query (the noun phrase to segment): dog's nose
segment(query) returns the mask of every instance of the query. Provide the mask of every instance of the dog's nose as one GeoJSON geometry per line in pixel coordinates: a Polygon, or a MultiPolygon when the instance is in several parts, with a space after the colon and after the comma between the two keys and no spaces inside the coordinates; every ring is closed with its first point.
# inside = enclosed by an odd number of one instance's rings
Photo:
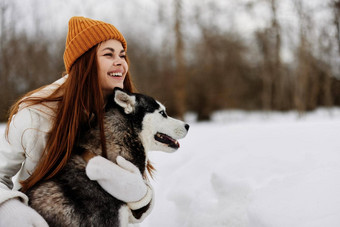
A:
{"type": "Polygon", "coordinates": [[[187,124],[185,124],[185,127],[187,131],[189,130],[190,126],[187,124]]]}

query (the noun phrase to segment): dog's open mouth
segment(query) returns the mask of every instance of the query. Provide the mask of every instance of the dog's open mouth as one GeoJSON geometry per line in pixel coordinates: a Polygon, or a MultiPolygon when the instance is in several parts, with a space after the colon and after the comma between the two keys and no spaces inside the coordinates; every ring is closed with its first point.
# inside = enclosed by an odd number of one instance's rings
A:
{"type": "Polygon", "coordinates": [[[177,140],[176,140],[169,136],[165,134],[161,133],[158,132],[154,137],[157,141],[165,144],[172,148],[177,149],[181,146],[180,145],[177,140]]]}

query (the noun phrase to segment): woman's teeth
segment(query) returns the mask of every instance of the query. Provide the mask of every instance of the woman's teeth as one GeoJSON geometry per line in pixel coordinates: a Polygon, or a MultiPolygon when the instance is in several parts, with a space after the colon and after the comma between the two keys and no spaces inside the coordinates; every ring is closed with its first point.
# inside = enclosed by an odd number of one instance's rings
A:
{"type": "Polygon", "coordinates": [[[109,76],[114,77],[122,77],[122,73],[118,73],[120,72],[116,73],[108,73],[109,76]]]}

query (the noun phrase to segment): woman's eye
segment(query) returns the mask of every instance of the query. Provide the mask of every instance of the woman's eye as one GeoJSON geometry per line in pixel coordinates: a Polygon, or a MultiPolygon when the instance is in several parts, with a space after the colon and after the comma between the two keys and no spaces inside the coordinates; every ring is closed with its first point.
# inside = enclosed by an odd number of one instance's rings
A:
{"type": "Polygon", "coordinates": [[[166,115],[165,111],[161,110],[163,111],[158,112],[164,117],[167,118],[167,113],[166,115]]]}
{"type": "Polygon", "coordinates": [[[120,58],[126,59],[126,55],[121,55],[120,58]]]}
{"type": "Polygon", "coordinates": [[[113,56],[112,53],[107,53],[105,54],[104,55],[104,56],[108,56],[112,57],[113,56]]]}

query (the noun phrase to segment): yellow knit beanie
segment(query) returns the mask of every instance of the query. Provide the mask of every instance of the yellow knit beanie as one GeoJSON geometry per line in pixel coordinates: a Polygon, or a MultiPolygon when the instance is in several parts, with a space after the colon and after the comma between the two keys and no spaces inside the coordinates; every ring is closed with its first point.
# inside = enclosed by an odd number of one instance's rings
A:
{"type": "Polygon", "coordinates": [[[69,21],[69,25],[68,32],[66,40],[66,45],[64,55],[64,62],[67,73],[69,72],[73,63],[83,54],[95,45],[101,42],[111,39],[115,39],[121,42],[125,51],[127,48],[127,44],[125,39],[121,33],[112,25],[104,22],[83,17],[72,17],[69,21]]]}

